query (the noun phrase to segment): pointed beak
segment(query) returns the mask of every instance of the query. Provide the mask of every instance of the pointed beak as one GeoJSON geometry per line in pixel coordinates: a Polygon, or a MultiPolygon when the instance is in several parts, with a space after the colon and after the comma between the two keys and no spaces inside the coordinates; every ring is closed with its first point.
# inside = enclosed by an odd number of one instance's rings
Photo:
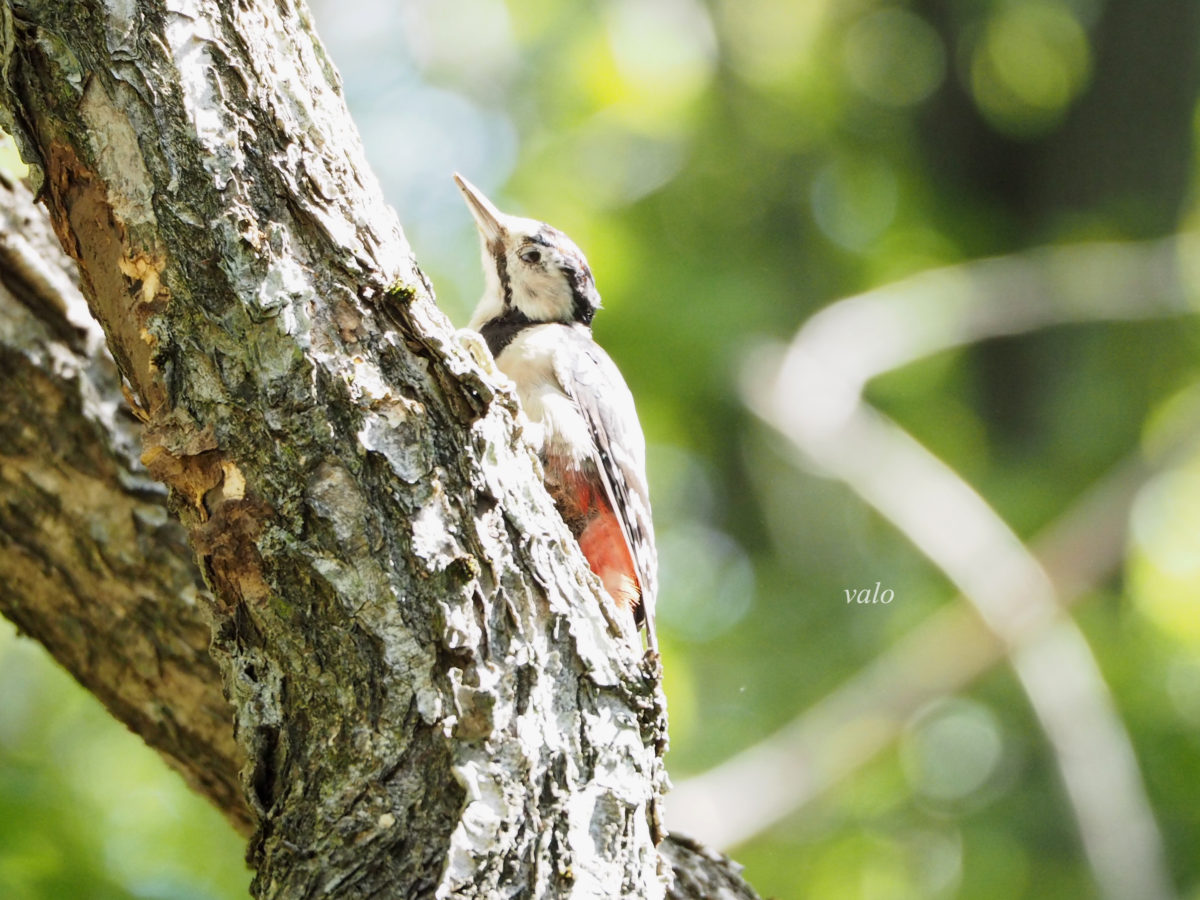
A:
{"type": "Polygon", "coordinates": [[[505,231],[503,223],[504,216],[481,191],[456,172],[453,177],[464,196],[470,211],[474,218],[481,236],[490,248],[502,242],[505,231]]]}

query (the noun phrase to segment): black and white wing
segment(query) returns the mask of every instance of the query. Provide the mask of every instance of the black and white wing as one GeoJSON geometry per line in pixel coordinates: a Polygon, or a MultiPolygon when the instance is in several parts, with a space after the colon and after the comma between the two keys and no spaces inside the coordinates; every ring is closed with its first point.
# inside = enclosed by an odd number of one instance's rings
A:
{"type": "Polygon", "coordinates": [[[639,423],[633,398],[616,364],[583,328],[568,328],[569,336],[555,355],[554,372],[564,392],[574,400],[591,433],[594,450],[593,459],[611,507],[615,514],[634,565],[641,592],[640,615],[646,626],[650,650],[657,650],[654,615],[657,586],[657,559],[645,467],[645,439],[639,423]]]}

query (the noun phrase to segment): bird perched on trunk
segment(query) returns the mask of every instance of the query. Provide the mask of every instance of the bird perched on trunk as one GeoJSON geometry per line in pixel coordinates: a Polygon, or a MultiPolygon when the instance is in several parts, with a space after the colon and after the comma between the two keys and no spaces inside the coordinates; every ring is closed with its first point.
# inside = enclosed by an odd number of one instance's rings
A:
{"type": "Polygon", "coordinates": [[[645,442],[630,391],[615,364],[592,338],[591,323],[601,301],[584,255],[566,235],[543,222],[502,213],[473,185],[456,173],[455,177],[480,232],[486,287],[470,323],[484,337],[500,369],[515,383],[521,404],[534,429],[531,436],[543,463],[546,486],[588,561],[616,606],[646,626],[650,650],[657,650],[654,622],[657,562],[645,469],[645,442]]]}

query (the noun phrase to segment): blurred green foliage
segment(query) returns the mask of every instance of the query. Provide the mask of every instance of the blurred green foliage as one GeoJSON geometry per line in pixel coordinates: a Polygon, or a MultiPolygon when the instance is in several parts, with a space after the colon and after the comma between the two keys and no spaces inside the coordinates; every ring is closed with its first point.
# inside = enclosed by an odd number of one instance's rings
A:
{"type": "MultiPolygon", "coordinates": [[[[746,371],[827,303],[924,269],[1073,240],[1139,241],[1191,227],[1196,217],[1200,4],[1113,0],[684,0],[367,2],[351,9],[323,0],[313,7],[377,171],[450,317],[462,324],[482,284],[473,229],[448,175],[459,168],[506,209],[551,221],[587,251],[607,306],[595,327],[635,390],[647,434],[662,566],[661,631],[672,725],[669,767],[676,782],[716,764],[787,723],[955,597],[947,579],[846,487],[809,474],[742,402],[746,371]],[[843,591],[880,583],[896,593],[889,606],[846,607],[843,591]]],[[[997,668],[963,694],[937,701],[913,715],[894,748],[735,852],[761,894],[783,898],[1080,898],[1098,895],[1049,745],[1009,669],[997,668]]],[[[947,351],[876,379],[867,396],[976,487],[1022,538],[1030,538],[1116,463],[1142,453],[1154,460],[1160,435],[1194,421],[1200,331],[1190,319],[1064,326],[947,351]]],[[[236,897],[247,883],[238,839],[164,768],[24,642],[4,637],[0,652],[0,897],[236,897]]],[[[1200,898],[1200,461],[1169,465],[1137,498],[1121,576],[1084,599],[1075,611],[1128,731],[1180,895],[1200,898]]]]}
{"type": "Polygon", "coordinates": [[[161,758],[109,716],[106,710],[51,661],[38,645],[16,636],[10,624],[0,623],[0,880],[0,894],[5,900],[155,898],[163,900],[206,900],[246,896],[251,876],[241,861],[245,846],[217,811],[191,792],[161,758]]]}

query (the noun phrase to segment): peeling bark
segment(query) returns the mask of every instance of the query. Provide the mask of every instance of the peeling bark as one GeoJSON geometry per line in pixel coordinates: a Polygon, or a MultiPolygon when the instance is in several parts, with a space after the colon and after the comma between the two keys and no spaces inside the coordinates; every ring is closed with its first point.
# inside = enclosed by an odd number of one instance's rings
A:
{"type": "MultiPolygon", "coordinates": [[[[95,332],[74,305],[3,259],[1,376],[23,405],[0,420],[0,521],[5,613],[42,642],[121,719],[167,756],[238,825],[254,824],[255,896],[663,896],[670,879],[655,847],[665,728],[661,692],[630,626],[605,617],[596,584],[541,485],[536,462],[521,439],[516,404],[478,344],[455,335],[442,316],[364,162],[333,71],[302,7],[249,0],[123,4],[4,0],[0,4],[0,113],[33,168],[58,239],[78,265],[81,285],[141,418],[141,468],[130,453],[139,429],[116,405],[117,380],[98,358],[95,332]],[[162,495],[145,473],[164,483],[182,529],[162,514],[162,495]],[[199,588],[181,547],[186,534],[207,589],[199,588]],[[204,649],[208,618],[225,685],[204,649]]],[[[686,865],[728,872],[700,853],[686,865]]]]}
{"type": "Polygon", "coordinates": [[[0,376],[5,398],[0,415],[0,612],[41,643],[121,720],[181,772],[192,787],[210,798],[242,832],[252,825],[236,775],[241,763],[230,725],[233,712],[220,691],[220,671],[208,651],[210,632],[202,614],[205,590],[189,554],[183,529],[167,514],[165,489],[151,480],[137,461],[138,425],[125,410],[115,369],[103,346],[103,339],[74,283],[57,259],[62,255],[41,210],[20,186],[0,181],[0,376]]]}

